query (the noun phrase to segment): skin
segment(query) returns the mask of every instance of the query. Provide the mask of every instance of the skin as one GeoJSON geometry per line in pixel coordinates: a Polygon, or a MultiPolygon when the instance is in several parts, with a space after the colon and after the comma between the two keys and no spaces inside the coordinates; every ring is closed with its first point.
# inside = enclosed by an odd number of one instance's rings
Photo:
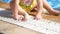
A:
{"type": "Polygon", "coordinates": [[[12,14],[14,19],[19,20],[20,20],[21,16],[17,13],[19,13],[24,16],[23,20],[26,20],[28,15],[25,10],[22,9],[19,5],[19,0],[12,0],[10,4],[10,6],[12,10],[12,14]]]}
{"type": "MultiPolygon", "coordinates": [[[[22,20],[27,20],[29,16],[27,12],[21,8],[21,6],[19,4],[20,0],[12,0],[10,3],[10,8],[11,6],[13,18],[17,20],[21,20],[21,17],[22,18],[22,20]],[[23,17],[24,15],[24,17],[23,19],[20,15],[20,13],[23,17]]],[[[36,13],[35,19],[39,20],[40,19],[42,18],[42,14],[41,16],[43,9],[43,8],[47,9],[50,14],[52,15],[56,14],[60,14],[60,12],[56,10],[55,10],[50,6],[46,0],[36,0],[37,5],[35,6],[37,10],[37,15],[36,13]]],[[[34,10],[35,10],[35,9],[34,8],[34,10]]]]}

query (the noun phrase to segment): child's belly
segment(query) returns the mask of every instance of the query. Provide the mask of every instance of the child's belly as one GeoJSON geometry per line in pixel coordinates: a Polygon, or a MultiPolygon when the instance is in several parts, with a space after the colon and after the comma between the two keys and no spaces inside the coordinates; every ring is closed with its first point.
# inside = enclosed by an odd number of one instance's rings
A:
{"type": "Polygon", "coordinates": [[[31,1],[27,0],[21,0],[20,4],[19,4],[25,11],[30,12],[36,5],[36,0],[29,0],[31,1]]]}

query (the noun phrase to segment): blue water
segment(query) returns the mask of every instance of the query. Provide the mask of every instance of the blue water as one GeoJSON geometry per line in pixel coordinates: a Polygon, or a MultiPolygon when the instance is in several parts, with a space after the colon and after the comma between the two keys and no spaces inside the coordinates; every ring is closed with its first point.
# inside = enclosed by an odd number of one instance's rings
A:
{"type": "Polygon", "coordinates": [[[3,2],[10,3],[11,0],[0,0],[3,2]]]}
{"type": "MultiPolygon", "coordinates": [[[[55,8],[60,8],[60,0],[47,0],[52,7],[55,8]]],[[[1,0],[4,2],[10,3],[11,0],[1,0]]]]}
{"type": "Polygon", "coordinates": [[[60,8],[60,0],[47,0],[52,7],[55,8],[60,8]]]}

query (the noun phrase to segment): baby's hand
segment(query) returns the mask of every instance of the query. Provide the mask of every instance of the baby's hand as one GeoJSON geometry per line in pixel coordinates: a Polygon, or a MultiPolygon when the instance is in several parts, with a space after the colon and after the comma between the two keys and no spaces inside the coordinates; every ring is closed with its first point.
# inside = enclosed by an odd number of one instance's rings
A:
{"type": "Polygon", "coordinates": [[[27,21],[30,16],[28,15],[24,15],[24,18],[22,18],[22,21],[27,21]]]}
{"type": "Polygon", "coordinates": [[[12,17],[16,20],[22,20],[23,16],[22,18],[22,15],[17,15],[13,16],[12,14],[12,17]]]}

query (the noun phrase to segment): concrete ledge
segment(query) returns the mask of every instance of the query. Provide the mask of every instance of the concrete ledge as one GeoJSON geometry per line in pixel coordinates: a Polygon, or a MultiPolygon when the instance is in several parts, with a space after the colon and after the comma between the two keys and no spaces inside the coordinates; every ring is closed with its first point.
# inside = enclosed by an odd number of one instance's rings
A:
{"type": "Polygon", "coordinates": [[[13,24],[24,27],[30,29],[34,30],[35,31],[41,32],[47,34],[60,34],[60,22],[56,22],[45,19],[35,20],[34,21],[33,17],[31,17],[27,20],[29,21],[18,21],[13,19],[13,18],[7,16],[10,16],[12,14],[10,12],[12,11],[8,12],[10,11],[5,11],[5,13],[3,9],[3,11],[0,11],[0,20],[5,21],[9,23],[13,24]]]}

